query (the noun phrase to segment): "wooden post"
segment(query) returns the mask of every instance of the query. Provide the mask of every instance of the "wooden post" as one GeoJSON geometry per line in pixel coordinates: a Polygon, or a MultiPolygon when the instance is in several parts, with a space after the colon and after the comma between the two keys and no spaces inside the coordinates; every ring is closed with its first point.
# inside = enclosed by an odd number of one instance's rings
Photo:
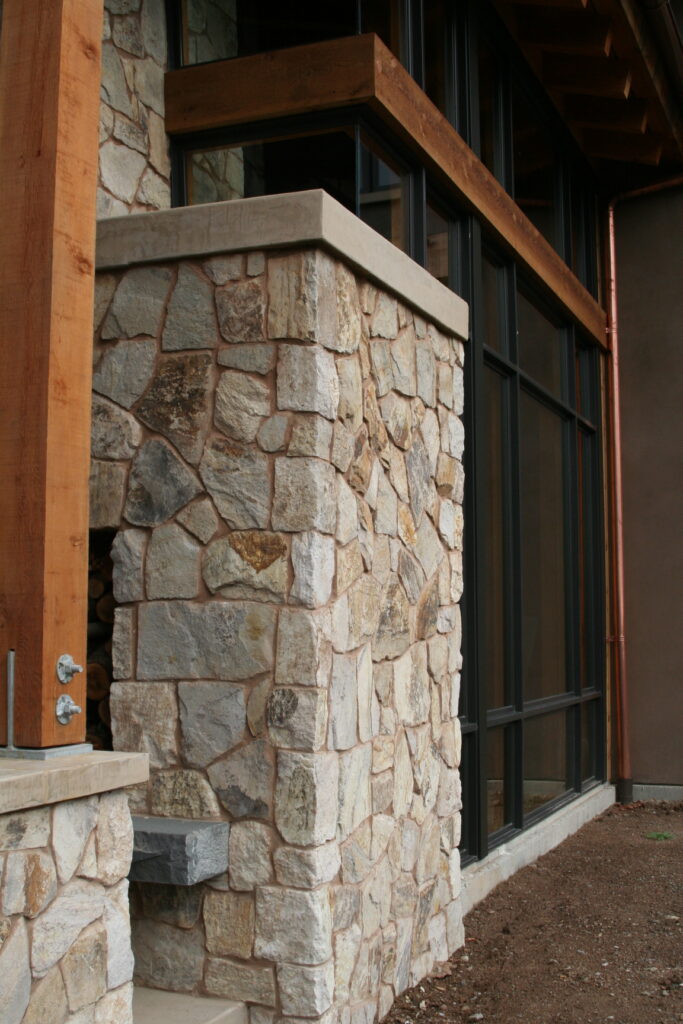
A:
{"type": "Polygon", "coordinates": [[[42,747],[80,742],[85,732],[85,673],[64,687],[56,678],[56,659],[65,652],[85,666],[87,601],[88,505],[91,364],[102,0],[4,0],[0,54],[0,337],[2,357],[0,389],[0,720],[5,731],[6,652],[16,650],[15,745],[42,747]],[[56,698],[66,691],[84,711],[62,726],[55,717],[56,698]]]}

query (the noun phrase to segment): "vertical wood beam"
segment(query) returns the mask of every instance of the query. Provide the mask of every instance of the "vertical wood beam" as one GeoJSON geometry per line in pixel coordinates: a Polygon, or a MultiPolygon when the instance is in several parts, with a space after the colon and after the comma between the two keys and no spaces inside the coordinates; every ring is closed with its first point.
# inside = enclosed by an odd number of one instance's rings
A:
{"type": "Polygon", "coordinates": [[[56,660],[66,652],[85,665],[87,604],[88,506],[91,364],[102,0],[4,0],[0,49],[0,279],[0,481],[0,720],[5,731],[6,654],[9,648],[16,650],[15,743],[19,746],[52,746],[82,741],[85,731],[85,711],[62,726],[55,717],[56,698],[66,691],[85,710],[85,677],[77,676],[66,688],[56,679],[56,660]]]}

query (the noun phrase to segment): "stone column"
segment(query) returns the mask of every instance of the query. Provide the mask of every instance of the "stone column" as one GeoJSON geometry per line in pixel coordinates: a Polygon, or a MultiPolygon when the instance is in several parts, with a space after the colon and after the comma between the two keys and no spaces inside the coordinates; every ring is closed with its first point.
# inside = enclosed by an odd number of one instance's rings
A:
{"type": "Polygon", "coordinates": [[[153,781],[132,797],[139,812],[229,820],[229,873],[189,892],[147,885],[138,892],[135,928],[138,975],[147,984],[247,1000],[255,1024],[282,1018],[370,1022],[463,942],[458,851],[460,814],[458,698],[461,661],[463,344],[321,249],[250,253],[134,269],[100,277],[93,515],[98,525],[121,527],[114,545],[116,614],[112,716],[116,745],[150,751],[153,781]]]}

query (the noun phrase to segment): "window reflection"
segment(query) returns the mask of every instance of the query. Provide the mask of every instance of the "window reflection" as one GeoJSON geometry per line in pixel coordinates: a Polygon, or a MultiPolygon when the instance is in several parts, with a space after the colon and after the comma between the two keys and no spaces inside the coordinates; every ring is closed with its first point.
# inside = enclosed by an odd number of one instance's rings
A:
{"type": "Polygon", "coordinates": [[[495,371],[486,366],[484,380],[486,473],[484,482],[485,496],[483,530],[484,549],[481,581],[483,588],[484,641],[482,657],[482,676],[486,692],[487,707],[492,710],[506,705],[510,702],[506,677],[504,592],[505,562],[503,527],[505,519],[503,490],[504,470],[503,440],[504,436],[504,390],[507,382],[495,371]]]}
{"type": "Polygon", "coordinates": [[[540,232],[552,246],[558,249],[560,240],[557,228],[557,203],[556,196],[558,169],[556,153],[548,133],[547,125],[541,121],[536,111],[521,90],[513,88],[512,102],[513,108],[513,158],[514,180],[513,194],[517,203],[540,232]]]}
{"type": "Polygon", "coordinates": [[[428,271],[444,285],[449,285],[449,233],[447,220],[431,206],[426,207],[427,233],[427,249],[426,258],[428,271]]]}
{"type": "Polygon", "coordinates": [[[567,791],[567,712],[562,711],[528,719],[524,723],[524,761],[523,806],[525,816],[531,814],[548,802],[567,791]]]}
{"type": "Polygon", "coordinates": [[[567,690],[565,618],[565,531],[563,453],[563,422],[560,417],[523,391],[520,400],[520,503],[523,631],[522,640],[524,698],[528,701],[567,690]]]}
{"type": "Polygon", "coordinates": [[[561,334],[556,324],[549,320],[526,296],[523,292],[518,290],[517,297],[517,334],[518,360],[522,370],[553,394],[560,397],[562,384],[562,361],[561,334]]]}

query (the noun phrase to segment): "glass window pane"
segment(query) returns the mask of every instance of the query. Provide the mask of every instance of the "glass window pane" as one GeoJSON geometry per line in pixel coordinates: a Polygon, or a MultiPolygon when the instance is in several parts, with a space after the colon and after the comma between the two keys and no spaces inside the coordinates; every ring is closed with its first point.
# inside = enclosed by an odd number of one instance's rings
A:
{"type": "Polygon", "coordinates": [[[326,5],[308,0],[302,0],[297,4],[296,15],[285,5],[274,0],[250,0],[249,4],[237,0],[182,0],[183,60],[184,64],[194,64],[248,55],[351,35],[356,32],[356,3],[352,0],[326,5]]]}
{"type": "Polygon", "coordinates": [[[399,0],[361,0],[361,31],[365,33],[374,32],[394,54],[397,58],[401,59],[403,47],[403,29],[401,17],[401,5],[399,0]]]}
{"type": "Polygon", "coordinates": [[[499,728],[487,730],[487,830],[489,834],[495,832],[511,823],[511,801],[509,797],[511,780],[507,777],[508,747],[510,738],[508,729],[499,728]]]}
{"type": "Polygon", "coordinates": [[[482,679],[485,687],[487,708],[494,709],[511,703],[508,691],[505,657],[505,610],[504,606],[505,564],[504,534],[505,510],[503,489],[504,473],[504,405],[506,380],[489,367],[485,367],[484,376],[485,430],[485,498],[483,524],[483,562],[480,579],[483,590],[483,643],[481,647],[482,679]]]}
{"type": "Polygon", "coordinates": [[[559,327],[546,317],[537,306],[530,301],[522,291],[517,289],[517,335],[518,361],[522,370],[549,391],[558,396],[561,394],[562,380],[561,358],[562,354],[562,338],[559,327]]]}
{"type": "Polygon", "coordinates": [[[513,114],[513,138],[514,198],[525,214],[553,247],[561,250],[561,240],[557,225],[557,202],[556,195],[558,172],[557,156],[546,125],[521,90],[513,88],[512,102],[513,114]]]}
{"type": "Polygon", "coordinates": [[[503,328],[502,311],[504,304],[504,268],[499,266],[483,255],[482,260],[482,289],[483,295],[482,312],[483,320],[481,336],[484,344],[498,352],[503,352],[505,348],[505,336],[503,328]]]}
{"type": "Polygon", "coordinates": [[[562,711],[525,720],[523,728],[524,736],[524,758],[523,809],[525,815],[532,813],[546,803],[567,791],[567,712],[562,711]]]}
{"type": "Polygon", "coordinates": [[[598,721],[598,702],[594,700],[581,705],[581,775],[582,783],[594,778],[599,778],[601,774],[598,769],[597,757],[598,745],[597,725],[598,721]]]}
{"type": "Polygon", "coordinates": [[[480,160],[498,180],[502,180],[502,169],[500,157],[501,147],[501,135],[499,111],[499,61],[496,54],[480,39],[478,53],[478,71],[480,160]]]}
{"type": "Polygon", "coordinates": [[[523,391],[520,399],[521,553],[522,583],[522,670],[525,702],[567,690],[565,619],[565,524],[563,470],[563,421],[554,413],[523,391]]]}
{"type": "Polygon", "coordinates": [[[596,687],[598,682],[598,660],[600,656],[598,632],[599,628],[598,612],[600,597],[597,588],[597,574],[599,555],[594,527],[596,516],[595,465],[597,440],[595,436],[579,431],[577,448],[578,462],[579,525],[578,530],[579,610],[579,672],[582,689],[596,687]]]}
{"type": "Polygon", "coordinates": [[[389,164],[374,147],[370,148],[367,142],[361,145],[359,198],[361,219],[402,250],[406,248],[406,210],[404,181],[400,171],[389,164]]]}
{"type": "Polygon", "coordinates": [[[352,210],[355,205],[355,144],[352,130],[305,137],[253,143],[189,152],[187,159],[188,203],[194,204],[319,188],[323,188],[352,210]]]}
{"type": "Polygon", "coordinates": [[[427,231],[427,268],[430,273],[446,286],[449,282],[449,226],[447,220],[431,206],[427,205],[426,211],[427,231]]]}
{"type": "Polygon", "coordinates": [[[446,51],[448,16],[445,0],[423,0],[423,45],[425,57],[424,66],[424,90],[429,98],[443,114],[447,115],[447,78],[446,51]]]}

